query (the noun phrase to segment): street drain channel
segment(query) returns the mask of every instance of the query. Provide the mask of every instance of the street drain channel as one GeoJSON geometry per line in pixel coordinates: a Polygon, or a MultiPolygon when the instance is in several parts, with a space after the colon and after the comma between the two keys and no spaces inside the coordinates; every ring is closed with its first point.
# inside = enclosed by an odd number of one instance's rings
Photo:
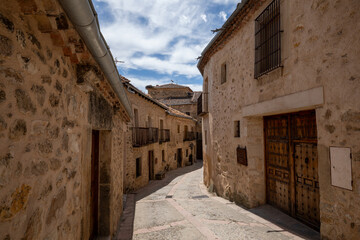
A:
{"type": "Polygon", "coordinates": [[[164,198],[172,198],[174,196],[172,195],[168,195],[164,198]]]}
{"type": "Polygon", "coordinates": [[[200,196],[195,196],[191,198],[193,199],[199,199],[210,198],[206,195],[198,195],[200,196]]]}

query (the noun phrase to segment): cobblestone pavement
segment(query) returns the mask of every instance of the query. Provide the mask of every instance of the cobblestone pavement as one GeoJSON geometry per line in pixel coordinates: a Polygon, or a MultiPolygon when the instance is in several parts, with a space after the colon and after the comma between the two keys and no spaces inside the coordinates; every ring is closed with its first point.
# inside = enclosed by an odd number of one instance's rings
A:
{"type": "MultiPolygon", "coordinates": [[[[202,183],[202,162],[197,162],[195,165],[176,170],[168,173],[165,179],[160,181],[151,181],[149,185],[137,192],[135,196],[136,206],[133,229],[126,226],[123,227],[124,231],[120,231],[118,236],[124,236],[120,239],[132,238],[129,231],[133,231],[133,239],[137,240],[150,239],[154,239],[158,240],[165,239],[197,240],[206,239],[305,239],[320,239],[319,233],[272,207],[268,205],[249,210],[236,205],[229,201],[209,193],[202,183]]],[[[128,219],[128,225],[133,222],[128,219]]]]}

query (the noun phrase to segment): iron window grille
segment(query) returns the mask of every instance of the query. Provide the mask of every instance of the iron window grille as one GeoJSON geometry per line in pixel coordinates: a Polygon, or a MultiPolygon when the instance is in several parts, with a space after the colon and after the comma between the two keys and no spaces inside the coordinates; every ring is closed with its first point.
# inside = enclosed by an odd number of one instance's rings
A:
{"type": "Polygon", "coordinates": [[[254,74],[255,78],[257,78],[281,66],[281,40],[280,19],[280,0],[274,0],[267,7],[255,20],[255,70],[254,74]]]}

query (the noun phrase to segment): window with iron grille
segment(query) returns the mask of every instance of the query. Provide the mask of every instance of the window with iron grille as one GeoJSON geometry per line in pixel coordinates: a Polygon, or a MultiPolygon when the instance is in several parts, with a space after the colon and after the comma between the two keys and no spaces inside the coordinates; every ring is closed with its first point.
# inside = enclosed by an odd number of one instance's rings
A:
{"type": "Polygon", "coordinates": [[[255,78],[257,78],[281,66],[281,49],[280,32],[281,34],[280,25],[280,0],[274,0],[267,7],[255,20],[255,70],[254,74],[255,78]]]}

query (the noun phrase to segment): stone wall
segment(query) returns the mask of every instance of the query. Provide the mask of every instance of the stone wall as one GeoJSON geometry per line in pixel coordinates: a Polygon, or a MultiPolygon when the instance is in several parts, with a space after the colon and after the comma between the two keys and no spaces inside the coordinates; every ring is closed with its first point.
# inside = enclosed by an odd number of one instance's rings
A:
{"type": "MultiPolygon", "coordinates": [[[[281,1],[281,27],[284,31],[281,36],[282,67],[267,74],[258,79],[254,79],[254,20],[271,1],[267,0],[264,4],[257,4],[249,13],[239,29],[210,59],[206,64],[203,77],[209,81],[209,113],[203,117],[203,139],[207,133],[207,146],[204,140],[204,183],[220,195],[235,201],[248,207],[253,207],[266,203],[263,120],[262,116],[308,109],[316,109],[318,143],[320,194],[320,208],[321,234],[324,239],[356,239],[360,234],[360,209],[354,206],[360,206],[360,170],[359,151],[360,107],[359,94],[360,90],[359,57],[360,47],[359,43],[360,33],[358,23],[360,5],[359,1],[345,1],[315,0],[308,4],[301,1],[281,1]],[[353,191],[331,186],[329,150],[330,146],[350,147],[352,154],[352,169],[353,191]],[[319,105],[289,108],[287,102],[281,102],[281,97],[296,93],[309,91],[316,88],[322,89],[324,95],[323,102],[319,105]],[[238,145],[247,147],[249,166],[236,164],[236,149],[238,145]],[[249,114],[272,100],[279,100],[278,111],[258,113],[253,115],[249,114]],[[220,84],[220,71],[222,62],[227,62],[227,83],[220,84]],[[241,138],[234,138],[234,123],[240,119],[241,138]]],[[[299,102],[308,102],[310,98],[303,98],[299,102]]]]}
{"type": "Polygon", "coordinates": [[[159,143],[159,142],[140,147],[133,147],[132,142],[132,132],[131,127],[135,126],[134,121],[128,125],[127,141],[127,148],[125,170],[125,192],[130,192],[138,189],[148,184],[149,180],[149,170],[148,151],[154,151],[155,162],[154,167],[154,173],[156,174],[160,172],[172,170],[177,168],[177,162],[175,155],[178,148],[182,149],[183,167],[188,162],[191,151],[194,158],[196,157],[195,147],[191,149],[190,145],[196,146],[195,145],[195,141],[183,141],[185,124],[187,125],[190,132],[192,126],[195,130],[196,121],[181,117],[172,116],[166,113],[165,109],[138,95],[139,94],[127,92],[128,98],[132,104],[132,108],[138,110],[139,116],[139,127],[149,127],[148,119],[151,117],[151,127],[160,128],[160,120],[163,120],[163,129],[170,129],[170,142],[159,143]],[[141,158],[141,166],[142,172],[141,176],[136,177],[136,158],[141,158]],[[164,162],[162,159],[162,152],[164,149],[165,157],[164,162]],[[180,126],[180,133],[178,133],[178,126],[180,126]],[[188,151],[188,155],[186,157],[186,150],[188,151]]]}
{"type": "Polygon", "coordinates": [[[115,231],[122,209],[122,195],[123,145],[125,123],[122,115],[115,114],[110,96],[111,91],[102,73],[69,21],[56,1],[19,1],[3,1],[0,7],[0,190],[0,239],[88,239],[90,232],[89,220],[90,216],[91,136],[92,129],[105,130],[109,131],[112,144],[111,151],[111,161],[108,167],[111,171],[110,194],[109,199],[111,211],[109,218],[109,236],[115,231]]]}

